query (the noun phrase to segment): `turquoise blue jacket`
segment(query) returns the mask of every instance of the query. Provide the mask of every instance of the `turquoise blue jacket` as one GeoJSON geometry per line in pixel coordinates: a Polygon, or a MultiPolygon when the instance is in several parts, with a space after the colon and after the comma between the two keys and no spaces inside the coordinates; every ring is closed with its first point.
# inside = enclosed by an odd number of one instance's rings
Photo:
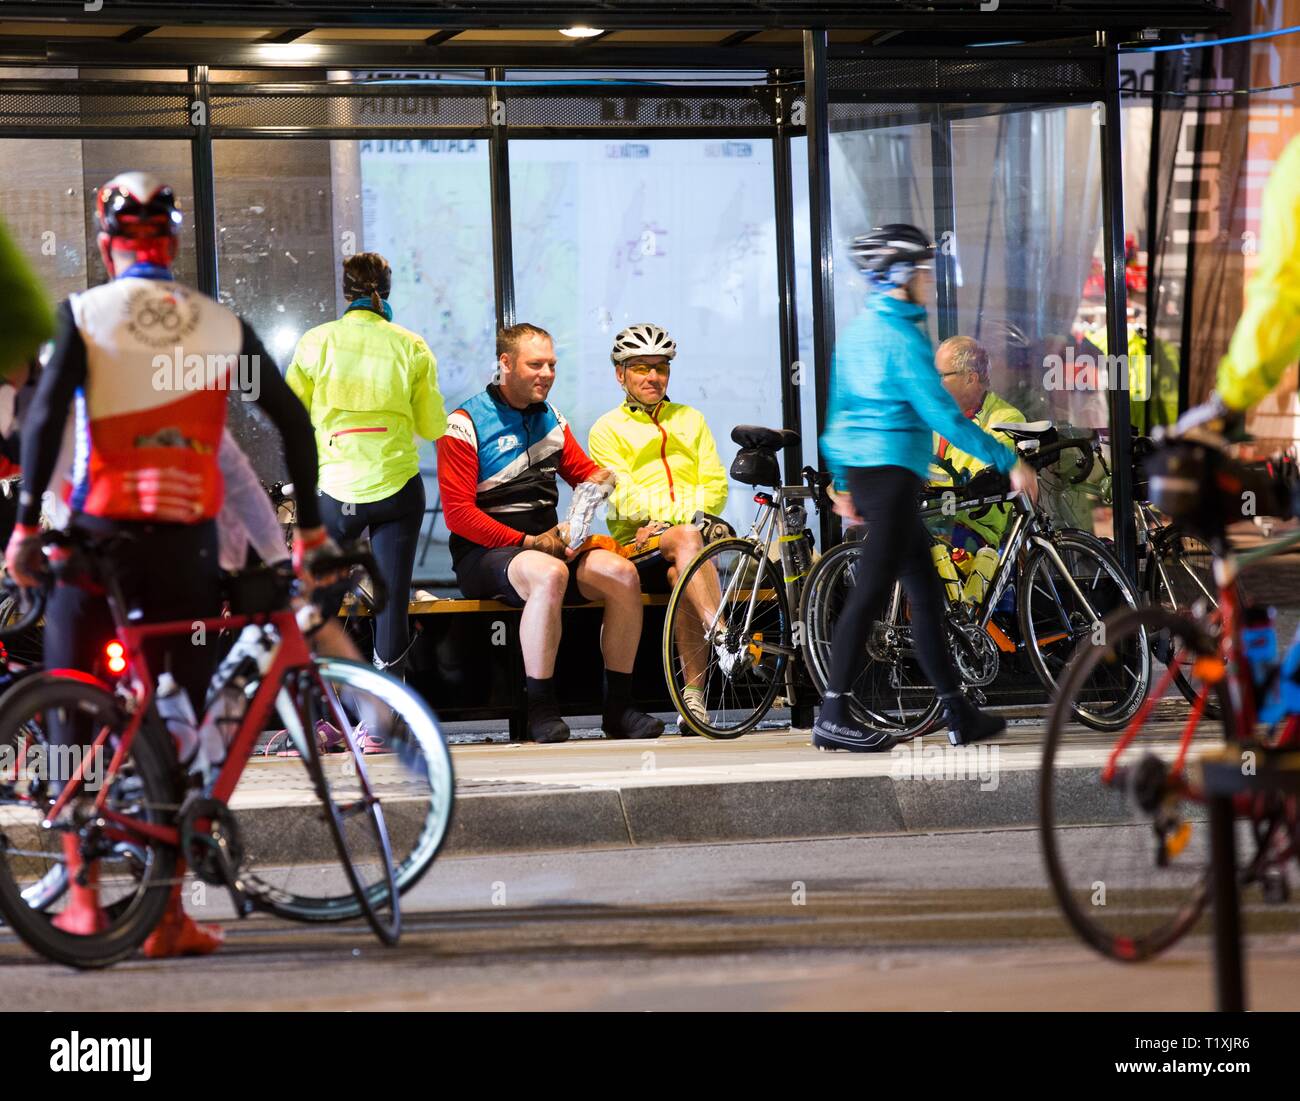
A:
{"type": "Polygon", "coordinates": [[[1018,460],[1013,450],[972,424],[944,387],[934,364],[934,352],[924,326],[925,308],[884,294],[872,294],[862,315],[853,321],[839,339],[833,363],[830,401],[821,446],[838,489],[846,489],[845,471],[850,468],[897,466],[913,471],[923,481],[928,480],[935,431],[957,448],[1006,473],[1018,460]]]}

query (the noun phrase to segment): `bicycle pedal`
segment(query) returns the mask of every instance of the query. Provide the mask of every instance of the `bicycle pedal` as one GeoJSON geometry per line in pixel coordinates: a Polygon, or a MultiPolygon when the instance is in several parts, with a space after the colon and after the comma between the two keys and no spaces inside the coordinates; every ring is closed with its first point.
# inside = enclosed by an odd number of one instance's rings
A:
{"type": "Polygon", "coordinates": [[[1264,901],[1271,905],[1279,905],[1287,903],[1290,897],[1289,882],[1284,871],[1277,869],[1270,869],[1264,873],[1261,879],[1261,887],[1264,901]]]}
{"type": "Polygon", "coordinates": [[[1172,835],[1168,835],[1163,838],[1163,849],[1166,862],[1177,858],[1185,849],[1191,837],[1192,827],[1190,821],[1182,821],[1177,827],[1172,835]]]}

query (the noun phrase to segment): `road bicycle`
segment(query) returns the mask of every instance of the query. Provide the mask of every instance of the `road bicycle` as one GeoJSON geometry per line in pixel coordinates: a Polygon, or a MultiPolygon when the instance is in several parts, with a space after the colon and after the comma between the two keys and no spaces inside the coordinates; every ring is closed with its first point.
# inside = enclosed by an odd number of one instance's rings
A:
{"type": "MultiPolygon", "coordinates": [[[[921,502],[923,520],[1010,504],[1012,512],[993,573],[979,600],[966,601],[945,586],[945,620],[951,652],[963,689],[979,703],[986,702],[982,689],[994,682],[1005,660],[1022,661],[1050,693],[1066,672],[1077,643],[1097,630],[1105,615],[1119,606],[1137,607],[1138,596],[1111,550],[1092,533],[1056,526],[1042,506],[1008,490],[1005,478],[990,469],[981,472],[965,486],[925,487],[921,502]],[[1013,586],[1015,612],[1002,602],[1003,594],[1013,586]]],[[[901,583],[896,582],[868,638],[865,666],[851,688],[850,712],[859,724],[904,740],[926,733],[940,723],[941,701],[921,666],[913,644],[909,607],[901,583]]],[[[800,614],[809,670],[819,693],[826,693],[835,626],[862,569],[864,542],[846,541],[821,558],[806,582],[800,614]]],[[[1099,730],[1116,729],[1132,716],[1145,697],[1150,674],[1148,638],[1140,634],[1114,663],[1098,668],[1075,700],[1074,713],[1083,722],[1099,730]]],[[[1014,438],[1020,456],[1039,471],[1059,462],[1064,451],[1077,451],[1070,480],[1081,484],[1091,472],[1093,439],[1089,436],[1062,439],[1046,421],[992,426],[1014,438]]]]}
{"type": "MultiPolygon", "coordinates": [[[[1240,492],[1252,492],[1269,515],[1287,514],[1268,472],[1253,470],[1202,444],[1176,441],[1167,448],[1183,465],[1183,481],[1193,489],[1169,505],[1175,522],[1206,545],[1212,557],[1213,597],[1187,610],[1153,604],[1108,616],[1102,638],[1082,645],[1052,704],[1042,758],[1039,807],[1041,844],[1052,890],[1066,920],[1083,941],[1107,957],[1124,962],[1144,961],[1167,949],[1196,924],[1207,902],[1210,854],[1204,786],[1195,749],[1269,752],[1300,749],[1300,717],[1280,711],[1267,693],[1283,690],[1290,675],[1273,663],[1273,680],[1260,675],[1245,648],[1247,608],[1238,582],[1242,568],[1300,544],[1300,531],[1247,552],[1234,551],[1227,534],[1227,523],[1242,519],[1240,492]],[[1163,669],[1147,699],[1107,750],[1099,768],[1082,756],[1088,750],[1066,740],[1077,693],[1095,669],[1110,662],[1139,636],[1163,639],[1156,655],[1163,669]],[[1155,722],[1154,705],[1183,682],[1191,689],[1191,706],[1178,731],[1155,722]],[[1275,712],[1268,723],[1257,724],[1262,702],[1275,712]]],[[[1288,896],[1284,868],[1300,851],[1300,809],[1294,796],[1263,790],[1235,795],[1232,806],[1254,843],[1254,854],[1243,870],[1242,881],[1262,885],[1266,901],[1282,902],[1288,896]]]]}
{"type": "MultiPolygon", "coordinates": [[[[123,536],[107,540],[50,532],[42,540],[68,556],[56,570],[66,583],[84,583],[89,570],[106,591],[118,637],[108,645],[110,680],[64,669],[26,677],[0,697],[0,727],[13,767],[0,770],[0,914],[25,943],[49,959],[83,969],[108,966],[130,956],[156,926],[184,863],[201,881],[226,888],[240,917],[259,910],[297,921],[336,921],[363,916],[383,943],[395,943],[401,931],[400,894],[420,879],[436,855],[450,823],[454,780],[445,742],[429,707],[403,684],[366,665],[311,655],[298,616],[311,629],[315,605],[293,610],[284,574],[265,569],[252,577],[262,597],[256,609],[208,619],[143,624],[132,618],[115,579],[95,567],[123,536]],[[263,632],[268,661],[253,668],[243,689],[245,708],[228,728],[225,762],[207,779],[178,767],[173,742],[157,713],[155,676],[145,654],[148,641],[254,626],[263,632]],[[62,841],[75,836],[83,865],[95,865],[108,928],[86,937],[63,932],[53,921],[68,893],[62,841]],[[56,754],[54,729],[72,723],[82,750],[70,780],[56,793],[47,771],[24,769],[34,747],[56,754]],[[275,760],[249,762],[273,715],[284,725],[293,748],[275,760]],[[364,753],[362,732],[381,735],[388,753],[364,753]],[[324,753],[322,727],[336,734],[339,753],[324,753]]],[[[356,550],[317,564],[322,571],[368,571],[379,603],[386,595],[368,550],[356,550]]]]}
{"type": "MultiPolygon", "coordinates": [[[[1149,498],[1142,462],[1153,452],[1154,444],[1150,437],[1135,436],[1132,442],[1134,514],[1137,547],[1139,591],[1148,603],[1165,607],[1175,612],[1188,611],[1200,603],[1211,609],[1217,605],[1218,591],[1212,573],[1212,552],[1205,542],[1153,506],[1149,498]]],[[[1084,483],[1078,488],[1102,507],[1112,507],[1110,468],[1100,436],[1093,443],[1094,458],[1103,476],[1097,484],[1084,483]]],[[[1174,684],[1189,703],[1196,701],[1196,689],[1182,670],[1174,675],[1174,684]]],[[[1161,634],[1152,640],[1154,656],[1163,664],[1168,664],[1167,641],[1161,634]]],[[[1215,717],[1216,703],[1212,699],[1205,702],[1209,717],[1215,717]]],[[[1245,598],[1249,595],[1239,580],[1239,588],[1245,598]]]]}
{"type": "Polygon", "coordinates": [[[803,582],[813,562],[813,536],[807,528],[807,505],[821,506],[829,479],[809,466],[802,469],[803,484],[782,486],[777,452],[800,439],[796,432],[742,424],[730,434],[748,458],[733,464],[732,477],[756,488],[757,514],[748,536],[719,539],[707,545],[681,572],[667,605],[663,638],[663,664],[670,695],[685,725],[696,734],[715,739],[734,739],[755,728],[773,706],[783,688],[788,699],[798,692],[800,642],[790,610],[799,606],[803,582]],[[703,716],[692,711],[684,694],[687,688],[699,690],[703,716]]]}

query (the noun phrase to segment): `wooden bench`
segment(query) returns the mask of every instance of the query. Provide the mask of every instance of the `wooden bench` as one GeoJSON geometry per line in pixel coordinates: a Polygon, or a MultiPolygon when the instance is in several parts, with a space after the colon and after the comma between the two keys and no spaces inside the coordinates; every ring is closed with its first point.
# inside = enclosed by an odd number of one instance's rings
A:
{"type": "MultiPolygon", "coordinates": [[[[443,721],[507,719],[511,740],[523,740],[527,718],[524,665],[519,640],[520,610],[497,600],[444,598],[409,602],[413,641],[406,669],[406,681],[425,698],[443,721]]],[[[603,702],[603,664],[599,656],[603,603],[564,605],[563,631],[556,664],[555,685],[564,715],[600,715],[603,702]]],[[[633,668],[633,699],[636,706],[650,712],[674,711],[663,676],[662,639],[668,594],[643,594],[644,616],[641,642],[633,668]]],[[[367,610],[347,603],[340,614],[350,618],[350,631],[368,658],[373,650],[367,610]]]]}
{"type": "MultiPolygon", "coordinates": [[[[444,721],[507,719],[512,742],[524,739],[527,713],[523,660],[518,635],[520,610],[497,600],[445,598],[409,602],[413,639],[405,678],[444,721]]],[[[567,716],[601,715],[603,699],[603,663],[600,659],[600,632],[604,606],[599,602],[564,606],[562,635],[556,663],[555,684],[562,711],[567,716]]],[[[641,640],[633,670],[634,705],[648,712],[674,711],[663,675],[662,639],[668,594],[643,594],[644,617],[641,640]]],[[[1025,662],[1005,658],[998,679],[983,692],[991,705],[1045,704],[1047,696],[1025,662]]],[[[368,659],[373,651],[367,610],[346,604],[340,615],[350,616],[349,630],[368,659]]],[[[817,695],[803,677],[791,718],[795,726],[811,727],[817,695]]]]}

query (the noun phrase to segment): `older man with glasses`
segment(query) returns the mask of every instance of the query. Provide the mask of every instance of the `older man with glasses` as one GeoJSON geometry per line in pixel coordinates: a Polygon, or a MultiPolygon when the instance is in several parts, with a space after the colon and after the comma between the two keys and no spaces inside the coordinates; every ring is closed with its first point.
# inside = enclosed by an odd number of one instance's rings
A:
{"type": "MultiPolygon", "coordinates": [[[[944,387],[957,403],[966,417],[1007,445],[1015,446],[1010,437],[991,428],[1000,424],[1026,422],[1022,412],[992,391],[990,384],[990,361],[988,352],[979,342],[968,336],[954,336],[944,341],[936,351],[935,364],[944,387]]],[[[942,534],[951,538],[956,559],[966,555],[973,556],[983,547],[998,548],[1010,518],[1009,506],[993,506],[978,516],[963,512],[945,522],[942,534]]],[[[929,479],[936,485],[963,484],[986,466],[983,461],[960,450],[936,433],[934,437],[934,461],[929,479]]]]}
{"type": "MultiPolygon", "coordinates": [[[[591,458],[617,475],[617,486],[611,497],[607,521],[611,534],[637,566],[644,592],[669,592],[675,584],[679,573],[703,547],[702,531],[692,523],[697,513],[720,515],[728,497],[728,480],[712,435],[700,411],[667,399],[671,362],[678,348],[663,327],[645,322],[627,327],[616,336],[611,355],[617,381],[624,392],[624,402],[598,419],[589,436],[591,458]]],[[[683,694],[687,708],[700,721],[707,721],[704,696],[707,654],[702,631],[683,630],[679,643],[686,666],[687,684],[683,694]]],[[[720,598],[715,574],[701,570],[685,595],[689,609],[701,623],[713,620],[720,598]]]]}

